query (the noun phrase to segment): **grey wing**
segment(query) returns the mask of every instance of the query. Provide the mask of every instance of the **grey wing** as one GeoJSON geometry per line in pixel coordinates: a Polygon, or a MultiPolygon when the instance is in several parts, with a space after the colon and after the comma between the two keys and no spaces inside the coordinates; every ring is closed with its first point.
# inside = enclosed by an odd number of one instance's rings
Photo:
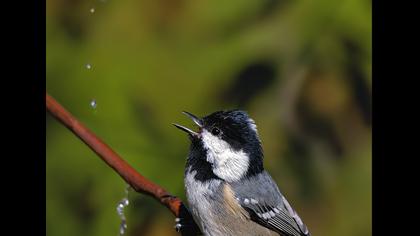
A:
{"type": "Polygon", "coordinates": [[[300,218],[290,205],[284,196],[280,192],[277,186],[269,175],[265,171],[262,174],[251,178],[243,182],[239,185],[234,186],[235,195],[242,207],[249,213],[251,220],[282,235],[289,236],[309,236],[310,234],[307,228],[300,218]]]}

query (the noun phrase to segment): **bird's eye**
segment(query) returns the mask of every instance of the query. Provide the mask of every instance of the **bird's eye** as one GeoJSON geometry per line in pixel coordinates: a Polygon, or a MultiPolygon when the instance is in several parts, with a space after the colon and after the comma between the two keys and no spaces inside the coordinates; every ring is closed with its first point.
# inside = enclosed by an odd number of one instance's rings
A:
{"type": "Polygon", "coordinates": [[[211,131],[212,134],[214,135],[218,135],[220,133],[220,129],[219,129],[216,127],[214,127],[211,131]]]}

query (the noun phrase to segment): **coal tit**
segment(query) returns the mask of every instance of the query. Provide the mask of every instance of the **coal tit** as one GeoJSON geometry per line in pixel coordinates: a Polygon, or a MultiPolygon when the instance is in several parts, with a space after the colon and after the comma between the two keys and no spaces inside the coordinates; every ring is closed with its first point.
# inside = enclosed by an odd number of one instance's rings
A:
{"type": "MultiPolygon", "coordinates": [[[[202,118],[199,118],[188,112],[182,112],[190,117],[199,128],[197,132],[177,124],[173,124],[178,128],[188,133],[191,140],[190,150],[186,165],[184,182],[190,210],[201,231],[206,235],[271,235],[296,236],[311,235],[301,219],[282,194],[269,174],[263,169],[263,151],[255,122],[244,111],[236,110],[229,111],[218,111],[202,118]]],[[[178,221],[177,227],[185,227],[182,223],[178,221]]]]}

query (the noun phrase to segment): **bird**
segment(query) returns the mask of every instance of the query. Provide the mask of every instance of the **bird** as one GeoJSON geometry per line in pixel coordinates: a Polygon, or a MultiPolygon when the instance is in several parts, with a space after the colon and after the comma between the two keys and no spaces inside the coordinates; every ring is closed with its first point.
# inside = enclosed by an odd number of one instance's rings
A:
{"type": "MultiPolygon", "coordinates": [[[[257,235],[306,236],[311,236],[307,227],[280,191],[276,183],[263,166],[263,149],[255,121],[244,111],[238,109],[217,111],[200,118],[186,111],[182,112],[189,117],[198,127],[198,132],[176,123],[172,124],[189,135],[191,143],[184,174],[184,182],[188,205],[194,220],[203,234],[212,236],[257,235]]],[[[176,228],[179,230],[191,224],[183,224],[182,219],[176,219],[176,228]]]]}

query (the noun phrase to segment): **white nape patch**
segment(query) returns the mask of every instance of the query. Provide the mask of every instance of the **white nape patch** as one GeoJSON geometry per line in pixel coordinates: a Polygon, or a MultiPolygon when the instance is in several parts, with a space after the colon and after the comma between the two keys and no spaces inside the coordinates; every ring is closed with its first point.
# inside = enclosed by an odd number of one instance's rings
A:
{"type": "Polygon", "coordinates": [[[226,181],[230,182],[237,181],[244,176],[248,169],[249,165],[249,156],[242,150],[237,151],[233,150],[231,146],[225,141],[207,131],[208,130],[203,129],[201,135],[204,147],[207,151],[207,161],[211,163],[213,168],[213,173],[220,178],[226,181]]]}
{"type": "Polygon", "coordinates": [[[258,133],[256,124],[254,120],[250,118],[249,117],[248,121],[250,125],[251,129],[252,129],[257,133],[258,133]]]}

